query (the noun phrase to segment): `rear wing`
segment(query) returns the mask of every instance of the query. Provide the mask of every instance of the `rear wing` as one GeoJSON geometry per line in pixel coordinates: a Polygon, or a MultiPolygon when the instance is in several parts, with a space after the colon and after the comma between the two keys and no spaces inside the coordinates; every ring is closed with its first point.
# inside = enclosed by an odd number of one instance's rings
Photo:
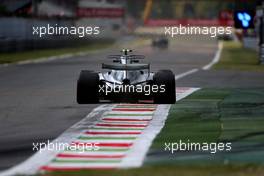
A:
{"type": "MultiPolygon", "coordinates": [[[[145,59],[145,56],[143,55],[128,55],[124,57],[128,58],[126,59],[137,60],[145,59]]],[[[109,55],[107,58],[109,59],[120,60],[122,56],[123,55],[109,55]]]]}
{"type": "Polygon", "coordinates": [[[147,69],[149,70],[150,68],[150,64],[102,64],[102,69],[120,70],[143,70],[147,69]]]}

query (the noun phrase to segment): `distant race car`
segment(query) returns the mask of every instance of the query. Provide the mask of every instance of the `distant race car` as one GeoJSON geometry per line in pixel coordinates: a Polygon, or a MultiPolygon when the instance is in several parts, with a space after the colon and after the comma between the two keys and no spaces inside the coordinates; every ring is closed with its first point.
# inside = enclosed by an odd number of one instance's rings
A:
{"type": "Polygon", "coordinates": [[[232,35],[222,34],[223,35],[218,35],[217,38],[219,40],[227,41],[231,41],[235,39],[234,38],[232,35]]]}
{"type": "Polygon", "coordinates": [[[102,64],[102,68],[109,70],[103,73],[97,73],[93,71],[82,70],[79,77],[77,85],[77,102],[80,104],[90,104],[104,102],[124,102],[131,103],[144,102],[159,104],[171,104],[175,103],[176,99],[175,86],[175,77],[172,71],[168,70],[161,70],[156,73],[150,73],[150,64],[139,63],[139,60],[145,59],[143,55],[130,55],[131,50],[123,49],[121,55],[111,55],[107,57],[111,59],[114,63],[102,64]]]}
{"type": "Polygon", "coordinates": [[[157,37],[159,38],[154,38],[152,41],[152,46],[154,47],[158,47],[167,48],[169,44],[169,42],[167,38],[165,37],[157,37]]]}

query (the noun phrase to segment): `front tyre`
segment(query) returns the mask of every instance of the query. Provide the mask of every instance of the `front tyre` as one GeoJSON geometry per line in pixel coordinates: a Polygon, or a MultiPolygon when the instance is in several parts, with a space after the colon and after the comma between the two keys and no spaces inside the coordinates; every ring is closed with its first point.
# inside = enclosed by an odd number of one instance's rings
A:
{"type": "Polygon", "coordinates": [[[97,73],[86,70],[82,70],[79,77],[77,84],[77,102],[80,104],[91,104],[98,103],[99,101],[99,76],[97,73]]]}
{"type": "Polygon", "coordinates": [[[160,87],[163,86],[165,90],[164,92],[159,91],[161,92],[154,93],[154,103],[157,104],[173,104],[176,102],[175,77],[172,71],[168,70],[163,70],[159,71],[154,75],[153,80],[154,85],[156,85],[160,87]]]}

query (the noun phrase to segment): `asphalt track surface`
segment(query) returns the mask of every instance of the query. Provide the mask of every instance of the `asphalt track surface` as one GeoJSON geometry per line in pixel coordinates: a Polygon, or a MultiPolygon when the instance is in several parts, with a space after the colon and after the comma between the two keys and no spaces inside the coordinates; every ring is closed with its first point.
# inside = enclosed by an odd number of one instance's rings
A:
{"type": "MultiPolygon", "coordinates": [[[[0,170],[6,169],[23,161],[33,154],[33,142],[44,142],[55,138],[72,125],[84,118],[92,109],[99,105],[78,105],[75,100],[76,88],[76,83],[80,70],[84,69],[100,71],[101,64],[105,61],[106,54],[117,54],[122,47],[116,47],[104,51],[81,57],[76,57],[36,64],[16,65],[0,68],[0,152],[0,170]]],[[[166,49],[153,48],[147,45],[135,48],[136,54],[144,54],[148,58],[144,61],[151,63],[151,68],[153,72],[161,69],[171,69],[176,75],[195,68],[200,68],[207,64],[212,60],[217,49],[217,41],[206,37],[185,37],[171,41],[170,47],[166,49]]],[[[191,75],[177,82],[177,86],[197,86],[201,87],[204,85],[209,87],[229,85],[230,78],[226,71],[218,76],[216,71],[212,74],[208,71],[199,71],[195,76],[191,75]],[[216,78],[221,75],[221,84],[219,84],[216,78]],[[200,73],[203,77],[197,77],[200,73]]],[[[264,82],[263,79],[255,81],[260,86],[264,82]]],[[[242,84],[248,85],[246,81],[242,84]]]]}

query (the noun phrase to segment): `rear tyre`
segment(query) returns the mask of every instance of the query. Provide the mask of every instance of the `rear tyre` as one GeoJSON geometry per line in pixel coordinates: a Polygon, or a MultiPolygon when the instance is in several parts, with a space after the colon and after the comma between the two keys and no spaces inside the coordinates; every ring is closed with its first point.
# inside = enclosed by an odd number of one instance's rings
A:
{"type": "Polygon", "coordinates": [[[165,90],[166,91],[162,92],[153,93],[154,99],[154,103],[157,104],[173,104],[176,102],[176,98],[175,81],[175,77],[172,71],[168,70],[161,70],[154,75],[153,80],[154,85],[156,85],[160,87],[163,86],[165,90]]]}
{"type": "Polygon", "coordinates": [[[81,71],[77,84],[77,102],[80,104],[89,104],[98,103],[99,101],[99,76],[97,73],[86,70],[82,70],[84,71],[81,71]]]}
{"type": "Polygon", "coordinates": [[[159,70],[159,72],[163,72],[167,74],[172,74],[174,76],[172,71],[170,70],[159,70]]]}

